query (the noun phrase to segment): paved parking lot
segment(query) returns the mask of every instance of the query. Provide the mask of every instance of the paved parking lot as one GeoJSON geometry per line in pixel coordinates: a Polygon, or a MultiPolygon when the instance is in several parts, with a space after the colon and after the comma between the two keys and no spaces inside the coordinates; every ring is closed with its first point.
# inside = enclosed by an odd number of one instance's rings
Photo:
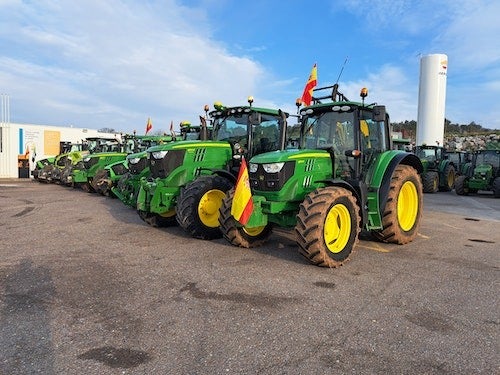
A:
{"type": "Polygon", "coordinates": [[[459,197],[452,193],[425,194],[425,210],[419,237],[412,243],[403,247],[371,241],[366,234],[349,262],[339,269],[324,269],[309,265],[298,253],[296,245],[286,233],[276,233],[267,245],[258,249],[233,248],[223,240],[202,241],[189,238],[177,227],[160,229],[149,227],[141,221],[135,212],[117,200],[62,187],[14,180],[0,182],[0,374],[372,374],[494,374],[500,372],[499,345],[499,282],[500,200],[487,195],[476,197],[459,197]]]}

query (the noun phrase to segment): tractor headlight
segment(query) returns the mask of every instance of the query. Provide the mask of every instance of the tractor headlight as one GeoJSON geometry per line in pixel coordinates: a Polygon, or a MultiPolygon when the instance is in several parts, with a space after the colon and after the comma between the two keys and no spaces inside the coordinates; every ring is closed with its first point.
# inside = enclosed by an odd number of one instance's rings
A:
{"type": "Polygon", "coordinates": [[[277,163],[263,164],[264,171],[267,173],[279,173],[283,167],[284,166],[284,162],[281,162],[277,163]]]}
{"type": "Polygon", "coordinates": [[[138,157],[134,157],[136,158],[131,158],[127,161],[131,164],[137,164],[140,160],[140,158],[138,157]]]}
{"type": "Polygon", "coordinates": [[[91,158],[92,157],[85,157],[83,160],[83,162],[89,162],[91,158]]]}
{"type": "Polygon", "coordinates": [[[256,173],[258,168],[258,164],[254,163],[250,163],[249,166],[249,172],[252,173],[256,173]]]}
{"type": "Polygon", "coordinates": [[[166,150],[162,151],[158,151],[152,152],[152,157],[155,159],[162,159],[167,155],[168,151],[166,150]]]}

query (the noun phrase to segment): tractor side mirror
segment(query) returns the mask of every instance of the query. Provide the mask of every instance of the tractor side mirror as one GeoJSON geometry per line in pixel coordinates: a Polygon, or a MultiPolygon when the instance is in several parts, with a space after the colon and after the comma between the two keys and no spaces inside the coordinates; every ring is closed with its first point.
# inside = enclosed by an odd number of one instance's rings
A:
{"type": "Polygon", "coordinates": [[[385,121],[386,115],[386,107],[381,105],[379,106],[374,106],[373,109],[373,113],[372,117],[373,121],[377,122],[381,122],[385,121]]]}

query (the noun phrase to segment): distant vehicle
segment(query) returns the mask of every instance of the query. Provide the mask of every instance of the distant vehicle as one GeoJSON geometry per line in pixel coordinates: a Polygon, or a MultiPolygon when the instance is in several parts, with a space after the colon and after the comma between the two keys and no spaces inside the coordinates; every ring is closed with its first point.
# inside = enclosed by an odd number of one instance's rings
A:
{"type": "Polygon", "coordinates": [[[473,154],[471,167],[466,175],[459,176],[456,181],[455,188],[456,195],[467,195],[471,193],[476,193],[481,190],[484,191],[492,191],[495,198],[500,198],[500,150],[480,150],[473,154]]]}

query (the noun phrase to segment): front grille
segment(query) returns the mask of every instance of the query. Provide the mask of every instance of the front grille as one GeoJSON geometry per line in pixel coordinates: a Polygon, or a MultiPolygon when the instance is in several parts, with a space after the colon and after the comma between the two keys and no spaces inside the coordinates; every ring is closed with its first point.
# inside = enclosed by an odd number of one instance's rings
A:
{"type": "Polygon", "coordinates": [[[127,168],[126,167],[123,163],[120,163],[111,167],[115,175],[122,175],[127,172],[127,168]]]}
{"type": "Polygon", "coordinates": [[[259,164],[256,173],[249,173],[250,184],[252,189],[262,191],[280,191],[287,181],[293,176],[295,169],[295,162],[291,161],[287,161],[279,173],[267,173],[265,172],[262,164],[259,164]]]}
{"type": "Polygon", "coordinates": [[[98,163],[99,158],[97,157],[91,157],[88,161],[84,161],[84,165],[85,169],[89,169],[94,165],[98,163]]]}
{"type": "Polygon", "coordinates": [[[147,166],[147,160],[144,156],[144,158],[141,158],[138,163],[134,164],[129,163],[129,171],[133,174],[140,174],[147,166]]]}
{"type": "Polygon", "coordinates": [[[151,154],[149,157],[151,176],[154,178],[164,178],[168,176],[173,170],[182,165],[184,158],[185,150],[175,150],[171,151],[168,151],[167,155],[162,159],[154,159],[151,154]]]}

